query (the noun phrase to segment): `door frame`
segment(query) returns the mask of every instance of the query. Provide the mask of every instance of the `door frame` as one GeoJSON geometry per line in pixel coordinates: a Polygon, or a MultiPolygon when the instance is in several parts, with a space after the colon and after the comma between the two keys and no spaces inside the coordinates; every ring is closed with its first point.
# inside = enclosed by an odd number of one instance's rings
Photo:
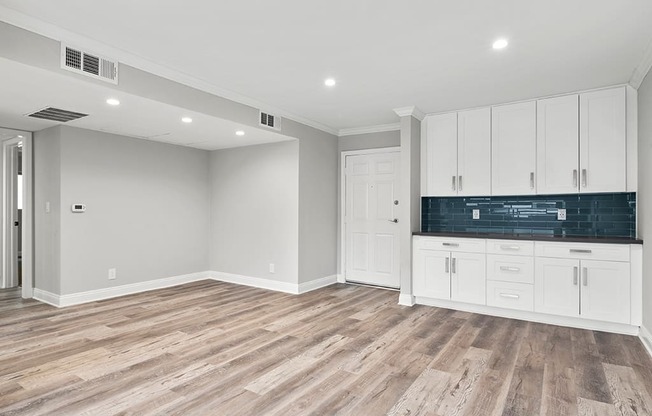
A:
{"type": "MultiPolygon", "coordinates": [[[[384,154],[401,153],[401,146],[388,147],[345,151],[341,151],[340,156],[340,206],[339,211],[340,240],[340,247],[339,251],[340,257],[340,272],[337,276],[338,283],[347,283],[346,278],[346,269],[345,265],[346,259],[346,246],[345,223],[346,197],[346,174],[345,170],[346,166],[346,156],[352,156],[378,154],[384,154]]],[[[399,251],[401,248],[399,244],[399,251]]]]}
{"type": "Polygon", "coordinates": [[[12,234],[9,230],[13,227],[13,219],[9,211],[11,202],[5,197],[12,188],[9,183],[12,173],[11,165],[6,163],[11,154],[10,147],[22,141],[22,164],[23,198],[22,227],[21,237],[22,241],[22,298],[33,298],[34,283],[33,278],[34,253],[33,248],[33,223],[34,219],[33,204],[33,138],[31,132],[1,128],[0,132],[4,135],[15,135],[15,137],[2,141],[2,226],[2,279],[5,284],[12,267],[8,260],[11,255],[12,234]]]}

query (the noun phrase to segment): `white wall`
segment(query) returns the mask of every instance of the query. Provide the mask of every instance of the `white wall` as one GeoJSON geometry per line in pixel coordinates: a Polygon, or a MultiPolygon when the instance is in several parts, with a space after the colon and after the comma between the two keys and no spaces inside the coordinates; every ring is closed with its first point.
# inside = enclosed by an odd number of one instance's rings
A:
{"type": "Polygon", "coordinates": [[[210,270],[295,284],[298,280],[299,238],[299,141],[285,142],[214,151],[210,153],[210,211],[211,215],[210,238],[210,270]],[[269,273],[269,263],[275,263],[275,273],[269,273]]]}
{"type": "Polygon", "coordinates": [[[400,130],[391,131],[374,133],[370,133],[347,136],[340,137],[338,141],[338,147],[340,152],[343,151],[360,150],[376,148],[391,147],[396,147],[400,146],[400,130]]]}
{"type": "Polygon", "coordinates": [[[638,111],[639,129],[638,164],[639,168],[638,183],[639,189],[637,195],[638,226],[639,236],[644,240],[643,255],[643,324],[648,330],[652,330],[652,71],[647,76],[638,91],[638,111]]]}
{"type": "MultiPolygon", "coordinates": [[[[209,267],[208,248],[209,214],[208,209],[208,152],[204,151],[69,127],[57,127],[51,130],[59,131],[60,177],[60,204],[51,203],[60,207],[60,287],[56,293],[64,295],[205,271],[209,267]],[[86,213],[72,213],[70,207],[74,202],[87,204],[86,213]],[[117,280],[108,280],[108,268],[117,268],[117,280]]],[[[48,272],[47,268],[57,265],[38,264],[46,260],[36,252],[36,283],[38,288],[49,291],[57,288],[46,283],[56,278],[56,270],[48,272]]],[[[40,173],[47,158],[48,133],[40,132],[35,139],[37,185],[45,178],[40,173]]],[[[36,185],[36,216],[50,215],[51,221],[56,221],[56,210],[44,215],[44,196],[36,185]]],[[[42,228],[36,220],[36,241],[47,238],[48,228],[42,228]]]]}
{"type": "Polygon", "coordinates": [[[34,151],[34,228],[35,232],[34,249],[34,287],[52,293],[59,294],[61,289],[60,276],[60,222],[61,218],[60,179],[60,138],[61,130],[58,126],[34,133],[34,151]],[[50,203],[50,213],[45,212],[46,201],[50,203]]]}

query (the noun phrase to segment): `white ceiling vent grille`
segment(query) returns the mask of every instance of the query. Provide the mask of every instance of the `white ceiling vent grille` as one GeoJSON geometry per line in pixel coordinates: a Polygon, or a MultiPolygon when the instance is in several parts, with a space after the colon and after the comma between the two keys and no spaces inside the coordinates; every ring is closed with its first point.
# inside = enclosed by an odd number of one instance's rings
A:
{"type": "Polygon", "coordinates": [[[88,116],[88,114],[80,113],[62,109],[51,107],[47,107],[43,109],[27,115],[27,116],[42,119],[53,121],[63,122],[67,122],[88,116]]]}
{"type": "Polygon", "coordinates": [[[113,60],[105,58],[93,53],[87,52],[77,48],[62,44],[61,47],[61,67],[67,70],[116,84],[118,83],[118,63],[113,60]]]}
{"type": "Polygon", "coordinates": [[[261,111],[259,113],[259,123],[260,125],[280,131],[281,129],[281,118],[261,111]]]}

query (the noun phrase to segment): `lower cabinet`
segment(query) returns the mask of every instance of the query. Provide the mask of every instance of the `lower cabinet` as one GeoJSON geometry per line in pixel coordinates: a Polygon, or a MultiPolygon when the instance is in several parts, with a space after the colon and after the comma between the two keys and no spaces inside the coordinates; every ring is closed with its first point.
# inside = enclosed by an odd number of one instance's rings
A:
{"type": "Polygon", "coordinates": [[[451,252],[425,249],[419,249],[415,251],[413,282],[413,288],[415,296],[449,300],[484,305],[486,296],[485,282],[486,256],[480,253],[451,252]]]}
{"type": "Polygon", "coordinates": [[[535,311],[543,313],[584,318],[608,322],[629,323],[631,319],[630,264],[625,262],[547,258],[535,258],[535,311]]]}

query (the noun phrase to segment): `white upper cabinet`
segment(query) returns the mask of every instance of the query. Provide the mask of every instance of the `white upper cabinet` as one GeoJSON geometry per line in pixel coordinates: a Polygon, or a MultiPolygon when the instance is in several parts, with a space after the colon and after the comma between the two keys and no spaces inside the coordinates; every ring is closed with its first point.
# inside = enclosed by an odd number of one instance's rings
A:
{"type": "Polygon", "coordinates": [[[491,108],[482,108],[473,110],[458,112],[458,119],[457,154],[458,195],[469,196],[486,196],[491,194],[491,108]]]}
{"type": "Polygon", "coordinates": [[[490,195],[491,189],[491,161],[490,150],[491,142],[490,117],[491,113],[489,107],[472,110],[440,115],[428,116],[425,121],[423,144],[425,148],[425,155],[422,186],[422,196],[453,196],[460,195],[483,196],[490,195]]]}
{"type": "Polygon", "coordinates": [[[535,194],[536,150],[536,103],[533,101],[522,103],[493,107],[492,116],[492,195],[516,195],[535,194]]]}
{"type": "Polygon", "coordinates": [[[579,94],[539,100],[537,104],[537,194],[552,194],[577,193],[579,188],[579,94]]]}
{"type": "Polygon", "coordinates": [[[425,119],[424,136],[422,150],[425,156],[422,179],[422,196],[448,196],[457,195],[457,113],[429,116],[425,119]]]}
{"type": "Polygon", "coordinates": [[[603,192],[623,192],[627,190],[626,178],[627,164],[626,113],[626,91],[624,87],[610,89],[580,94],[580,192],[592,193],[603,192]]]}

